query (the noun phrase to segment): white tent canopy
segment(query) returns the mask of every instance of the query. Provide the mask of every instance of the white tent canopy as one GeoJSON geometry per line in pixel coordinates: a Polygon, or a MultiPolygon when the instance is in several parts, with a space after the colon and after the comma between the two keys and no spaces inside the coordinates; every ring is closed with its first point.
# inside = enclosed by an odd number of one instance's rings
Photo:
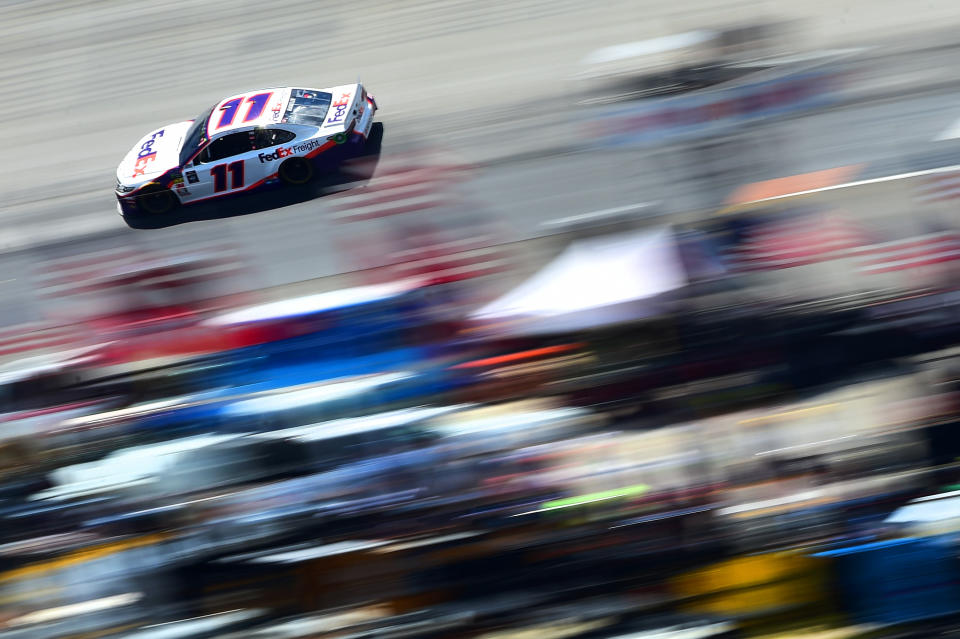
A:
{"type": "Polygon", "coordinates": [[[487,324],[516,323],[510,332],[540,333],[578,330],[653,317],[667,311],[665,295],[686,286],[688,281],[672,230],[667,227],[619,235],[590,238],[576,241],[565,249],[556,259],[528,280],[510,292],[475,312],[470,319],[487,324]]]}

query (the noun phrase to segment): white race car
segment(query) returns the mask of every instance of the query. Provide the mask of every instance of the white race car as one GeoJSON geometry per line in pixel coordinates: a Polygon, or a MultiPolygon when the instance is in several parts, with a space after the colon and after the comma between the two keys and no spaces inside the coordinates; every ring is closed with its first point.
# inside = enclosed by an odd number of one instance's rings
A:
{"type": "Polygon", "coordinates": [[[343,161],[361,154],[370,135],[377,104],[360,83],[323,89],[286,87],[252,91],[226,98],[202,113],[198,118],[165,126],[146,135],[129,151],[117,169],[116,193],[119,211],[130,226],[163,216],[179,205],[238,195],[276,184],[306,184],[316,175],[335,170],[343,161]]]}

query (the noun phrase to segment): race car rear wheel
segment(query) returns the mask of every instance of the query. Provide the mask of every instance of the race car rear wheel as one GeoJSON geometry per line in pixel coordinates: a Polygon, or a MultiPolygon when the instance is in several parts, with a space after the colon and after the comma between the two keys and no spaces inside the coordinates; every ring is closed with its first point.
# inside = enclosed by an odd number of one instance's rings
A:
{"type": "Polygon", "coordinates": [[[311,162],[303,158],[296,157],[288,159],[281,164],[278,170],[278,176],[282,182],[291,185],[302,185],[308,183],[314,176],[314,168],[311,162]]]}
{"type": "Polygon", "coordinates": [[[138,203],[141,209],[147,213],[154,215],[158,215],[167,213],[173,209],[176,204],[176,198],[172,192],[168,189],[158,187],[148,188],[138,196],[138,203]]]}

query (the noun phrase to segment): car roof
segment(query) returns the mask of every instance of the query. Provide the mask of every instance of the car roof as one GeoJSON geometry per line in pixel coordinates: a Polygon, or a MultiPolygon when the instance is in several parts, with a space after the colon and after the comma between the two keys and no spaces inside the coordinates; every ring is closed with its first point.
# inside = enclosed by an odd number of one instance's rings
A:
{"type": "Polygon", "coordinates": [[[209,139],[220,136],[226,132],[280,123],[283,117],[291,95],[294,90],[313,91],[320,93],[336,94],[351,90],[354,85],[339,85],[332,87],[319,88],[311,87],[276,87],[250,90],[223,98],[214,107],[206,123],[206,134],[209,139]]]}
{"type": "Polygon", "coordinates": [[[212,138],[229,131],[255,126],[262,126],[279,122],[282,116],[291,92],[291,87],[276,87],[274,88],[254,89],[226,97],[219,101],[213,109],[207,123],[207,136],[212,138]]]}
{"type": "Polygon", "coordinates": [[[324,93],[345,98],[357,89],[354,83],[323,88],[309,87],[276,87],[250,90],[223,98],[214,106],[206,123],[206,136],[209,140],[220,136],[226,132],[281,123],[293,91],[324,93]]]}

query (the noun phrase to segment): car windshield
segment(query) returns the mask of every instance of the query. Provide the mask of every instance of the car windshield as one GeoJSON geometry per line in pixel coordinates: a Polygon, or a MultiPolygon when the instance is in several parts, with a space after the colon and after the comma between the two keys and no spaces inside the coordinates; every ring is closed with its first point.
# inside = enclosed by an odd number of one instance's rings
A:
{"type": "Polygon", "coordinates": [[[184,142],[180,154],[180,164],[181,166],[206,142],[206,126],[209,118],[216,105],[213,105],[194,120],[185,137],[184,142]]]}
{"type": "Polygon", "coordinates": [[[322,125],[332,101],[332,95],[329,93],[304,89],[293,89],[283,119],[284,123],[318,126],[322,125]]]}

